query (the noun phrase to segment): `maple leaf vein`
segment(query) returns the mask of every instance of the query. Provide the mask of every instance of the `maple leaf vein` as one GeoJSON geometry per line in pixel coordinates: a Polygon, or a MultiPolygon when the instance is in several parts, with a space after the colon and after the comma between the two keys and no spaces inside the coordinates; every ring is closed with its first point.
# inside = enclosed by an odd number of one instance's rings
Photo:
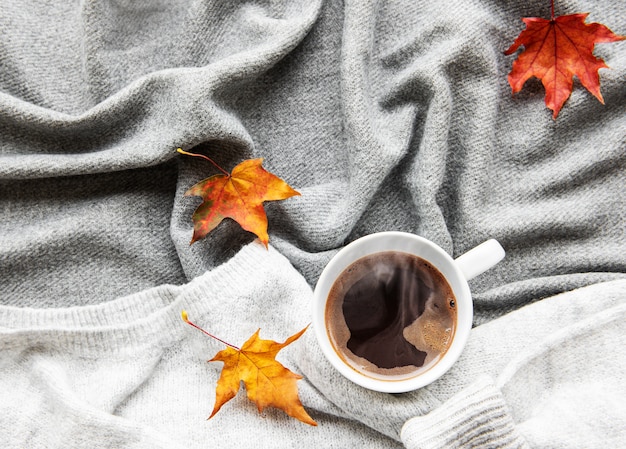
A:
{"type": "MultiPolygon", "coordinates": [[[[242,350],[242,355],[245,356],[256,369],[257,371],[256,380],[258,384],[259,380],[259,376],[262,375],[274,388],[278,388],[269,376],[264,373],[263,368],[271,367],[271,363],[265,366],[260,366],[255,360],[255,359],[249,356],[244,352],[242,350]]],[[[275,357],[275,354],[270,354],[272,353],[265,351],[267,352],[256,352],[255,354],[259,355],[262,361],[266,356],[268,359],[275,357]],[[260,356],[263,355],[263,357],[260,356]]],[[[275,361],[276,364],[280,362],[275,361]]]]}

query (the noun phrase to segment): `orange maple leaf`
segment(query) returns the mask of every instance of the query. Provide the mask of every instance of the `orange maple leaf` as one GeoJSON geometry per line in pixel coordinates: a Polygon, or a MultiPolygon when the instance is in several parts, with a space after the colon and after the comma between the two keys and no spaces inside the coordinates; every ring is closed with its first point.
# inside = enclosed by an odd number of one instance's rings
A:
{"type": "Polygon", "coordinates": [[[561,16],[548,20],[540,18],[522,18],[527,27],[519,35],[511,46],[505,51],[505,55],[510,55],[523,45],[525,49],[514,62],[508,80],[513,92],[519,92],[527,80],[533,76],[541,79],[546,92],[545,99],[546,106],[552,110],[555,119],[572,91],[574,74],[578,77],[582,85],[604,104],[600,89],[598,69],[608,67],[601,58],[596,58],[593,54],[594,44],[599,43],[613,42],[625,39],[625,37],[616,35],[607,27],[598,23],[585,24],[587,13],[561,16]]]}
{"type": "Polygon", "coordinates": [[[283,348],[297,339],[308,329],[304,328],[281,344],[271,340],[263,340],[259,338],[259,330],[246,341],[240,350],[229,347],[217,353],[210,361],[223,361],[224,365],[216,390],[216,402],[210,418],[216,414],[222,406],[236,395],[239,389],[240,381],[244,382],[248,398],[257,404],[259,412],[269,406],[281,409],[291,416],[307,424],[316,425],[316,422],[307,413],[300,402],[296,382],[303,377],[294,373],[275,360],[277,353],[283,348]]]}
{"type": "Polygon", "coordinates": [[[208,362],[219,361],[224,363],[220,377],[217,384],[215,405],[209,419],[213,417],[225,403],[235,397],[239,390],[241,380],[245,385],[248,398],[256,404],[260,413],[267,407],[273,407],[281,409],[289,415],[305,423],[315,426],[318,424],[308,415],[298,397],[297,381],[303,377],[292,372],[275,359],[279,351],[299,338],[307,330],[308,326],[290,337],[283,343],[259,339],[259,329],[247,340],[241,348],[232,345],[210,334],[189,320],[186,311],[182,311],[182,317],[185,322],[227,345],[226,349],[220,351],[208,362]]]}
{"type": "Polygon", "coordinates": [[[224,218],[230,218],[238,222],[244,230],[251,232],[257,235],[262,243],[267,247],[269,240],[267,231],[268,223],[263,203],[267,201],[286,199],[299,194],[284,181],[262,167],[262,158],[246,160],[237,165],[230,174],[217,165],[208,157],[192,153],[186,152],[179,148],[177,152],[187,155],[201,157],[213,163],[223,174],[214,175],[197,183],[186,192],[184,196],[200,196],[204,200],[195,211],[192,217],[194,224],[194,231],[191,244],[204,237],[221,223],[224,218]]]}

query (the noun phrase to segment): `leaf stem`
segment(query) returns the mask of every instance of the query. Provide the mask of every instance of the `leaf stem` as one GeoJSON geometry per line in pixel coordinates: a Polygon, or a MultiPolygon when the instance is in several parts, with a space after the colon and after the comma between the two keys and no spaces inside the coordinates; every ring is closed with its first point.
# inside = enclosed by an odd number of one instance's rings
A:
{"type": "Polygon", "coordinates": [[[193,153],[185,151],[181,148],[177,148],[178,153],[190,156],[203,158],[213,164],[214,166],[228,177],[230,177],[230,174],[225,170],[221,167],[214,161],[210,158],[204,155],[200,154],[193,153]]]}
{"type": "Polygon", "coordinates": [[[188,319],[188,317],[187,313],[184,309],[181,313],[181,316],[183,320],[184,321],[191,326],[202,332],[206,335],[238,351],[242,351],[241,350],[240,348],[225,341],[211,334],[205,330],[188,319]]]}
{"type": "Polygon", "coordinates": [[[551,21],[554,21],[555,19],[554,4],[554,0],[551,0],[551,21]]]}

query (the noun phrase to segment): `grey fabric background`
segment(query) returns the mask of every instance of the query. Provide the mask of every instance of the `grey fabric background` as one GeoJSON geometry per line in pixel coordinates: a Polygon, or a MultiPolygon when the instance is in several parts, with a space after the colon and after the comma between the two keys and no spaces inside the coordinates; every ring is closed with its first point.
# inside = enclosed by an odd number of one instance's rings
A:
{"type": "MultiPolygon", "coordinates": [[[[575,441],[570,446],[615,447],[624,441],[623,373],[624,299],[626,267],[626,41],[597,45],[595,52],[612,68],[600,70],[604,106],[578,84],[556,120],[545,106],[543,86],[535,79],[513,97],[506,78],[515,57],[503,54],[523,28],[522,16],[550,17],[549,0],[386,0],[69,0],[0,0],[0,347],[0,382],[6,395],[0,402],[0,440],[9,446],[144,447],[308,447],[449,447],[466,443],[543,447],[575,441]],[[433,240],[455,257],[487,239],[496,237],[508,252],[504,261],[471,282],[475,305],[474,328],[463,356],[444,377],[423,389],[397,396],[360,389],[338,374],[324,358],[310,331],[281,358],[305,377],[298,383],[301,400],[321,425],[313,429],[273,409],[260,416],[242,392],[214,419],[207,423],[220,367],[203,363],[219,345],[180,321],[181,308],[222,336],[241,342],[261,326],[264,338],[282,339],[309,323],[307,303],[321,270],[336,251],[360,236],[383,230],[407,230],[433,240]],[[217,172],[210,163],[176,154],[176,147],[208,155],[228,171],[246,158],[263,157],[264,167],[285,180],[302,195],[268,205],[270,247],[267,251],[233,221],[225,221],[205,239],[190,246],[193,212],[201,199],[182,196],[191,185],[217,172]]],[[[589,18],[626,35],[626,1],[558,0],[556,14],[590,12],[589,18]]]]}
{"type": "MultiPolygon", "coordinates": [[[[331,254],[353,239],[377,230],[405,230],[431,238],[456,257],[487,238],[497,238],[507,250],[506,260],[471,284],[475,295],[477,325],[549,295],[605,280],[625,277],[626,42],[597,45],[596,52],[612,69],[600,71],[604,106],[578,85],[555,122],[543,103],[543,87],[530,81],[521,93],[512,97],[506,78],[514,58],[502,54],[523,28],[521,16],[549,16],[549,2],[472,0],[428,1],[106,1],[38,2],[1,2],[0,20],[0,302],[23,307],[56,307],[98,303],[164,283],[182,284],[229,259],[254,237],[227,221],[206,239],[191,246],[191,213],[200,200],[181,196],[193,183],[216,172],[209,164],[176,154],[176,147],[205,153],[228,170],[247,157],[264,157],[264,166],[301,192],[302,196],[268,205],[270,244],[284,254],[312,286],[331,254]]],[[[589,21],[601,21],[617,33],[626,34],[626,4],[620,1],[592,2],[570,0],[557,2],[557,14],[590,11],[589,21]]]]}

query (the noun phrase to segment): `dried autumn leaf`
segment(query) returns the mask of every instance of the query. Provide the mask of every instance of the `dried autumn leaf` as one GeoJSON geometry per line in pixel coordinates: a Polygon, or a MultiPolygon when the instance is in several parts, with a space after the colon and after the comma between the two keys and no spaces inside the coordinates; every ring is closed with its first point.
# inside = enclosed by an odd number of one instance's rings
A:
{"type": "Polygon", "coordinates": [[[256,403],[260,412],[266,407],[270,406],[282,409],[289,415],[313,426],[317,425],[304,409],[299,399],[296,382],[303,377],[292,372],[275,360],[277,353],[283,348],[294,342],[307,330],[308,326],[290,337],[284,343],[278,343],[271,340],[262,340],[258,337],[260,330],[256,331],[241,348],[235,346],[213,335],[189,320],[187,312],[182,309],[181,314],[183,321],[212,338],[217,340],[226,345],[227,349],[218,352],[209,362],[221,360],[224,364],[216,391],[216,399],[214,409],[209,419],[213,417],[227,401],[235,397],[239,389],[241,380],[245,384],[249,398],[256,403]]]}
{"type": "MultiPolygon", "coordinates": [[[[194,231],[191,244],[204,237],[221,223],[224,218],[230,218],[238,222],[244,230],[251,232],[257,235],[263,244],[267,247],[269,239],[267,231],[268,223],[263,203],[269,201],[286,199],[300,194],[292,188],[285,181],[262,168],[262,158],[246,160],[237,165],[230,174],[221,169],[224,174],[215,175],[201,181],[190,188],[184,195],[189,196],[200,196],[204,200],[195,211],[192,217],[194,224],[194,231]]],[[[177,149],[179,153],[195,156],[205,157],[177,149]]]]}
{"type": "Polygon", "coordinates": [[[600,89],[598,69],[608,67],[603,60],[593,56],[594,44],[620,41],[626,37],[616,35],[604,25],[597,23],[585,24],[587,13],[560,16],[549,20],[538,18],[522,18],[526,26],[505,54],[510,55],[523,45],[525,49],[514,62],[508,80],[513,92],[519,92],[527,80],[533,76],[540,79],[546,91],[545,103],[553,112],[553,118],[556,118],[563,105],[572,92],[573,76],[577,76],[583,86],[593,94],[600,102],[604,104],[600,89]]]}
{"type": "Polygon", "coordinates": [[[317,425],[304,409],[298,397],[297,381],[303,377],[294,373],[275,360],[277,353],[283,348],[299,338],[308,329],[306,328],[288,338],[283,344],[270,340],[263,340],[259,338],[259,330],[249,338],[240,349],[230,346],[216,354],[210,361],[222,361],[224,365],[216,389],[216,401],[209,420],[219,411],[222,406],[236,395],[240,386],[240,381],[244,382],[249,399],[257,404],[259,412],[268,407],[273,407],[281,409],[291,416],[305,423],[312,425],[317,425]]]}

